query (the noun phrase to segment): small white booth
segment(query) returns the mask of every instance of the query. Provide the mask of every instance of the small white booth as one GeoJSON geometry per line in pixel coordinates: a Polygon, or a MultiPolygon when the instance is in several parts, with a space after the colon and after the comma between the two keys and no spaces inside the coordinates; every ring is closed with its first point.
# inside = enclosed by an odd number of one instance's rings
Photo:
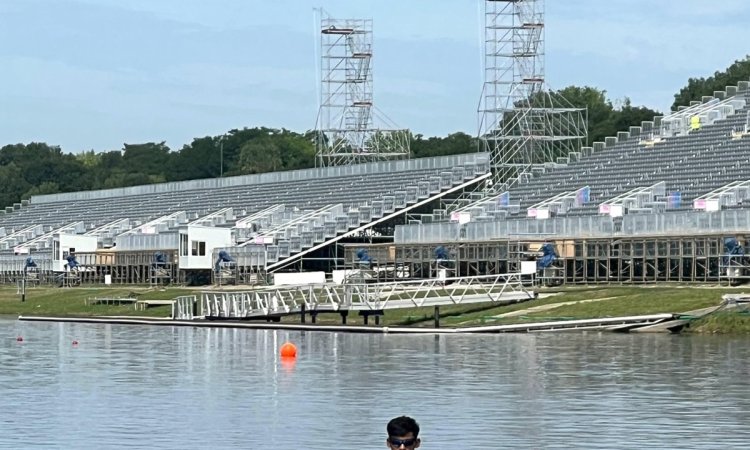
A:
{"type": "Polygon", "coordinates": [[[179,230],[179,266],[181,270],[210,269],[214,268],[213,253],[214,249],[231,247],[233,245],[231,228],[212,227],[190,224],[179,230]]]}
{"type": "Polygon", "coordinates": [[[53,255],[52,270],[56,272],[63,272],[67,263],[67,258],[70,254],[83,253],[91,253],[97,250],[98,241],[96,236],[90,236],[71,234],[66,234],[62,233],[54,236],[52,246],[53,255]]]}

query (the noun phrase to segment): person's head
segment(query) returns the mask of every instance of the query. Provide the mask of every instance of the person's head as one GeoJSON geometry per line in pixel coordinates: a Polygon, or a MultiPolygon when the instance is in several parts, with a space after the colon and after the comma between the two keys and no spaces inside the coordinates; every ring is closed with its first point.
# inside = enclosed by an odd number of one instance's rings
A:
{"type": "Polygon", "coordinates": [[[401,416],[393,419],[387,424],[387,429],[388,437],[386,441],[388,448],[395,449],[405,449],[409,450],[418,448],[421,442],[418,437],[420,429],[418,424],[413,418],[405,416],[401,416]]]}

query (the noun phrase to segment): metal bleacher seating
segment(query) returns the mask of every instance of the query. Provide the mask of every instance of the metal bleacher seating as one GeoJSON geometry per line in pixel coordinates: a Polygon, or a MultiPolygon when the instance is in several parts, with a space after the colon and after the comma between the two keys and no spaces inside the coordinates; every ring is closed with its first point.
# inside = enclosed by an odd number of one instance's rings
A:
{"type": "Polygon", "coordinates": [[[263,266],[280,262],[293,255],[353,229],[449,189],[488,173],[489,167],[488,159],[485,154],[477,154],[477,160],[443,167],[395,173],[370,182],[368,188],[360,191],[366,193],[354,202],[350,193],[346,202],[340,202],[362,181],[350,181],[332,191],[325,189],[320,199],[303,205],[312,207],[307,209],[272,207],[259,214],[250,223],[243,223],[244,227],[252,226],[254,233],[241,232],[243,239],[238,239],[239,246],[228,249],[240,266],[263,266]],[[320,200],[337,200],[341,203],[318,206],[320,200]]]}
{"type": "MultiPolygon", "coordinates": [[[[661,181],[666,182],[666,192],[680,191],[682,205],[677,209],[689,209],[696,197],[733,181],[750,179],[750,172],[746,169],[750,163],[750,137],[734,138],[733,131],[744,130],[748,120],[749,106],[744,106],[725,118],[678,136],[666,137],[649,143],[638,126],[630,133],[622,133],[617,137],[583,150],[584,155],[575,155],[565,164],[549,164],[509,190],[510,202],[517,206],[514,214],[509,210],[503,214],[525,216],[527,208],[545,199],[586,186],[590,187],[590,198],[587,204],[569,211],[570,215],[598,214],[598,204],[634,189],[653,185],[661,181]]],[[[743,90],[736,95],[743,100],[750,100],[750,92],[743,90]]],[[[644,122],[644,130],[649,124],[644,122]]]]}
{"type": "MultiPolygon", "coordinates": [[[[39,226],[46,232],[73,222],[83,221],[85,230],[93,230],[124,218],[128,218],[127,226],[134,227],[175,212],[184,212],[190,221],[230,207],[233,213],[222,215],[221,226],[232,226],[234,221],[282,204],[290,211],[296,210],[300,214],[278,217],[264,225],[277,228],[286,220],[298,219],[299,215],[331,205],[340,205],[335,213],[316,225],[322,227],[337,222],[337,217],[356,213],[357,219],[366,220],[395,210],[461,183],[489,171],[488,156],[483,153],[470,154],[402,161],[379,162],[345,167],[325,168],[205,180],[201,180],[107,190],[37,196],[0,216],[0,226],[8,235],[32,225],[39,226]]],[[[124,231],[122,222],[116,228],[118,233],[124,231]]],[[[112,231],[103,232],[110,239],[112,231]]]]}

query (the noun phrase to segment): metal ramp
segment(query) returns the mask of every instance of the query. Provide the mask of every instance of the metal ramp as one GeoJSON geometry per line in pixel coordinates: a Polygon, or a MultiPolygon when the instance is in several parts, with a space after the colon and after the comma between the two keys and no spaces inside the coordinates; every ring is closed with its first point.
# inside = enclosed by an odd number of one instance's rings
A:
{"type": "Polygon", "coordinates": [[[506,274],[394,282],[388,283],[365,283],[334,285],[281,286],[263,290],[245,291],[206,291],[200,294],[199,315],[207,318],[242,319],[262,318],[303,313],[358,311],[380,311],[391,309],[493,302],[500,304],[508,304],[534,299],[536,294],[523,285],[520,273],[506,274]]]}
{"type": "Polygon", "coordinates": [[[294,262],[301,257],[316,250],[327,246],[347,237],[354,236],[382,222],[386,221],[448,195],[466,188],[472,185],[480,182],[490,177],[492,173],[484,173],[444,191],[428,196],[422,200],[418,200],[411,204],[405,203],[399,207],[393,208],[392,212],[383,215],[379,218],[354,227],[348,231],[338,234],[334,237],[328,238],[317,244],[267,265],[266,269],[269,273],[283,268],[294,262]]]}

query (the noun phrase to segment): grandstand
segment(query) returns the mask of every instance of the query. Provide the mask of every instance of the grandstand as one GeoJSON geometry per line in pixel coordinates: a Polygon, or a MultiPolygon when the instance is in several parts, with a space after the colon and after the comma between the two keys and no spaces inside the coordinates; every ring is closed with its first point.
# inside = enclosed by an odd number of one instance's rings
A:
{"type": "Polygon", "coordinates": [[[249,283],[268,279],[269,272],[354,270],[364,263],[378,276],[425,278],[437,277],[441,267],[455,277],[520,272],[523,260],[542,260],[543,248],[554,248],[539,267],[539,277],[546,283],[648,282],[660,281],[738,281],[750,278],[750,265],[744,255],[750,232],[750,179],[746,169],[750,164],[750,82],[742,82],[663,117],[657,117],[625,132],[519,174],[511,188],[502,192],[481,192],[491,169],[487,153],[364,164],[39,196],[7,208],[0,216],[0,279],[9,283],[24,274],[27,257],[35,259],[34,278],[41,281],[136,283],[196,282],[249,283]],[[70,281],[71,264],[78,268],[70,281]],[[446,255],[436,256],[439,247],[446,255]]]}
{"type": "Polygon", "coordinates": [[[315,253],[340,240],[355,239],[367,230],[382,227],[391,228],[409,212],[430,207],[439,198],[477,183],[489,175],[488,155],[481,153],[466,155],[373,163],[103,190],[36,196],[29,201],[7,208],[0,218],[0,274],[5,281],[16,280],[24,271],[26,257],[35,260],[42,279],[55,279],[70,272],[70,264],[78,268],[75,275],[85,282],[146,283],[209,281],[213,268],[231,267],[230,278],[248,281],[273,270],[281,270],[297,262],[296,270],[305,270],[305,266],[298,262],[302,256],[315,257],[315,253]],[[217,261],[221,250],[230,255],[230,260],[217,261]]]}
{"type": "Polygon", "coordinates": [[[366,262],[370,270],[396,278],[433,278],[443,269],[456,276],[520,272],[522,261],[538,260],[540,280],[549,283],[739,281],[750,278],[745,248],[750,232],[750,178],[745,172],[750,163],[750,82],[743,82],[702,100],[568,155],[521,173],[508,191],[483,193],[479,188],[490,175],[489,154],[477,153],[445,157],[371,163],[295,171],[39,196],[8,208],[0,216],[0,279],[7,282],[22,276],[29,255],[36,261],[35,280],[70,282],[71,263],[77,268],[73,282],[135,283],[198,282],[247,283],[268,279],[269,272],[356,269],[366,262]]]}
{"type": "Polygon", "coordinates": [[[750,82],[741,82],[663,117],[659,117],[570,155],[520,174],[513,187],[503,192],[463,201],[442,223],[403,225],[395,230],[396,251],[389,262],[407,267],[412,273],[425,273],[433,258],[430,249],[439,245],[449,248],[457,264],[457,275],[503,271],[516,267],[519,260],[536,258],[545,242],[555,243],[557,260],[546,274],[556,282],[624,282],[741,280],[750,278],[744,249],[750,234],[750,199],[749,191],[750,139],[747,135],[750,123],[750,82]]]}
{"type": "MultiPolygon", "coordinates": [[[[525,272],[536,263],[536,278],[547,284],[575,283],[736,282],[750,280],[750,259],[746,256],[750,230],[750,81],[743,81],[683,107],[587,147],[578,147],[587,134],[581,109],[548,96],[544,73],[544,1],[485,1],[485,74],[479,136],[484,152],[434,158],[382,161],[387,151],[365,164],[336,165],[366,160],[353,156],[336,148],[319,149],[319,157],[333,165],[324,168],[38,196],[0,210],[0,282],[14,282],[20,278],[71,286],[83,283],[203,283],[227,284],[266,282],[284,272],[293,272],[296,280],[309,280],[302,272],[323,273],[339,282],[353,275],[381,279],[466,277],[525,272]]],[[[325,53],[324,60],[351,59],[368,77],[370,52],[349,48],[344,55],[325,53]]],[[[323,131],[341,134],[373,131],[366,114],[338,129],[320,123],[323,131]]],[[[351,34],[353,29],[321,26],[324,44],[330,35],[351,34]]],[[[331,72],[321,83],[357,87],[331,72]]],[[[356,100],[351,111],[369,110],[372,102],[356,100]]],[[[406,157],[406,147],[395,156],[406,157]]]]}

